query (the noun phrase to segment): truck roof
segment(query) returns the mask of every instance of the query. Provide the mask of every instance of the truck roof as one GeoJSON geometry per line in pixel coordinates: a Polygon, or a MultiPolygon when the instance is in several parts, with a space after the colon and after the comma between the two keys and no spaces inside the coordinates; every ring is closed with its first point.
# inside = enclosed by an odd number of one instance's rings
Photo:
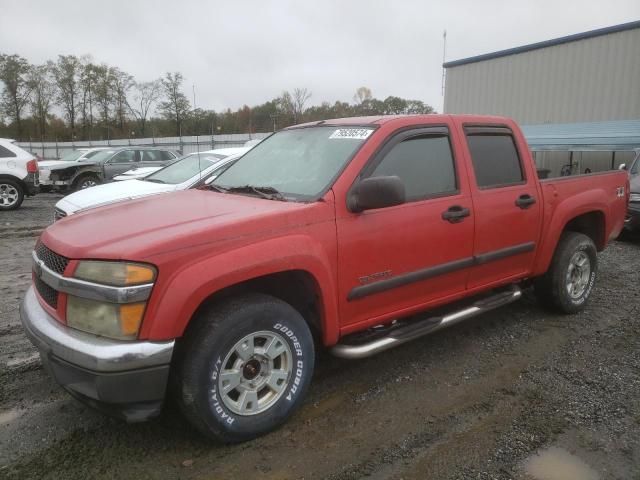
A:
{"type": "Polygon", "coordinates": [[[372,116],[350,117],[309,122],[288,127],[288,129],[313,126],[326,125],[352,125],[356,126],[369,125],[380,125],[391,122],[396,121],[402,122],[410,119],[419,121],[423,120],[426,123],[436,123],[439,121],[445,121],[446,119],[457,118],[470,121],[488,123],[502,123],[511,122],[512,120],[506,117],[498,116],[463,114],[401,114],[399,115],[382,115],[372,116]]]}

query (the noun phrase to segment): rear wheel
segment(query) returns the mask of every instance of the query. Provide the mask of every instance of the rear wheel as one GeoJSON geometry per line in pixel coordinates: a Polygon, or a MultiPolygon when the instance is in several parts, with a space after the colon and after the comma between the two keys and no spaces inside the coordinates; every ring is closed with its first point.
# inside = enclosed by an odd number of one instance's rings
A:
{"type": "Polygon", "coordinates": [[[13,210],[19,208],[24,199],[24,191],[19,182],[9,179],[0,179],[0,210],[13,210]]]}
{"type": "Polygon", "coordinates": [[[596,277],[598,263],[596,247],[592,239],[583,234],[575,232],[567,232],[562,235],[548,271],[535,282],[535,292],[542,304],[562,313],[576,313],[584,308],[590,296],[596,277]]]}
{"type": "Polygon", "coordinates": [[[100,182],[99,178],[95,175],[87,174],[88,175],[83,175],[77,179],[74,183],[73,190],[74,191],[82,190],[88,188],[98,185],[100,182]]]}
{"type": "Polygon", "coordinates": [[[312,376],[314,365],[314,346],[311,332],[303,317],[292,307],[279,299],[264,294],[250,294],[237,297],[203,312],[186,334],[178,349],[177,368],[178,401],[187,419],[206,436],[224,442],[236,442],[248,440],[271,431],[283,423],[301,403],[312,376]]]}

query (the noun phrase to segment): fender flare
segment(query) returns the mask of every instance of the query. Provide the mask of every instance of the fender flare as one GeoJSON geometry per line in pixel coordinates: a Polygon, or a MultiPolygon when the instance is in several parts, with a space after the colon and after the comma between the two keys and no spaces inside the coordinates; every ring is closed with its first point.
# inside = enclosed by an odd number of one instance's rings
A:
{"type": "Polygon", "coordinates": [[[165,340],[182,336],[190,321],[198,309],[208,298],[226,288],[267,275],[291,271],[302,271],[308,273],[315,281],[320,303],[323,342],[329,345],[337,342],[339,334],[335,270],[327,253],[318,242],[306,235],[296,234],[266,240],[225,251],[219,251],[207,257],[200,256],[193,262],[174,270],[170,277],[162,278],[162,272],[154,288],[145,318],[152,318],[151,322],[143,321],[140,338],[155,340],[165,340]]]}

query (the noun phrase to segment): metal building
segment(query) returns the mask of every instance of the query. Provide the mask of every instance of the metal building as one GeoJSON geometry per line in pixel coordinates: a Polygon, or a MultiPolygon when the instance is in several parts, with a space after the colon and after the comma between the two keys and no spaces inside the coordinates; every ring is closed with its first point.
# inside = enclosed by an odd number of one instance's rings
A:
{"type": "Polygon", "coordinates": [[[506,115],[513,118],[521,124],[566,123],[640,119],[640,21],[623,24],[445,63],[446,74],[444,112],[506,115]]]}

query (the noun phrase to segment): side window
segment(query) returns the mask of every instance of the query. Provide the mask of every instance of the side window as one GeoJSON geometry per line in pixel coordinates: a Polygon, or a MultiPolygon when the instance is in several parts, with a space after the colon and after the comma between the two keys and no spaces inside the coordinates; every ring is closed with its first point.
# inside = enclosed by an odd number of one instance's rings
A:
{"type": "Polygon", "coordinates": [[[170,152],[166,151],[161,151],[159,152],[160,156],[160,160],[163,161],[171,160],[175,158],[170,152]]]}
{"type": "Polygon", "coordinates": [[[407,201],[413,201],[433,196],[456,192],[457,187],[453,156],[448,137],[444,135],[423,135],[406,139],[395,145],[385,156],[370,175],[371,177],[380,176],[398,176],[405,184],[407,201]]]}
{"type": "Polygon", "coordinates": [[[161,161],[161,155],[159,155],[160,152],[152,150],[143,150],[141,151],[142,157],[142,161],[145,162],[156,162],[161,161]]]}
{"type": "Polygon", "coordinates": [[[111,159],[111,163],[121,163],[134,162],[135,160],[135,151],[133,150],[125,150],[118,153],[111,159]]]}
{"type": "Polygon", "coordinates": [[[1,145],[0,146],[0,158],[7,158],[16,157],[16,154],[10,150],[5,147],[1,145]]]}
{"type": "Polygon", "coordinates": [[[506,133],[475,133],[466,135],[478,187],[483,188],[499,187],[522,183],[524,179],[522,168],[513,137],[506,133]]]}

